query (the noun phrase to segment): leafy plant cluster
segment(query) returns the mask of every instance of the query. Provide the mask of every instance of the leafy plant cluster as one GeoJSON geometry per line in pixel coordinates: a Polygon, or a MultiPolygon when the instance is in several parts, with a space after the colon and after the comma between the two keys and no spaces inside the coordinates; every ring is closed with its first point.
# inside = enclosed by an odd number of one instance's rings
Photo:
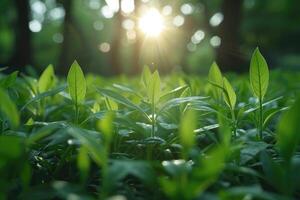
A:
{"type": "Polygon", "coordinates": [[[299,90],[299,75],[273,72],[274,82],[269,82],[269,70],[266,62],[257,48],[253,54],[250,65],[249,78],[229,75],[227,80],[214,62],[209,72],[208,79],[183,75],[170,75],[161,80],[158,72],[145,67],[140,81],[134,78],[122,77],[115,79],[106,79],[92,75],[84,76],[82,69],[76,61],[71,66],[66,81],[58,79],[55,75],[53,66],[48,66],[38,79],[16,72],[0,78],[0,175],[0,199],[108,199],[112,200],[135,199],[168,199],[181,200],[204,199],[300,199],[300,160],[299,156],[300,102],[297,98],[299,90]]]}

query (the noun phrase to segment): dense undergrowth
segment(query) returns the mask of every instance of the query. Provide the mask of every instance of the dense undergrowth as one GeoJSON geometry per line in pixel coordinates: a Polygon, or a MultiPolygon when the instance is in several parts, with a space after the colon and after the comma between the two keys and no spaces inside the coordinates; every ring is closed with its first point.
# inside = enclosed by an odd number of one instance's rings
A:
{"type": "Polygon", "coordinates": [[[173,74],[160,78],[158,72],[145,67],[141,79],[123,76],[109,79],[92,75],[85,76],[77,62],[73,62],[66,80],[61,80],[56,77],[52,66],[47,67],[40,77],[36,78],[16,73],[0,77],[0,175],[0,199],[111,199],[115,200],[156,199],[173,199],[177,200],[202,199],[300,199],[300,155],[299,147],[300,133],[300,102],[297,98],[300,90],[300,74],[276,71],[269,72],[267,64],[257,48],[251,59],[249,75],[230,75],[223,76],[215,62],[211,67],[208,77],[202,77],[173,74]]]}

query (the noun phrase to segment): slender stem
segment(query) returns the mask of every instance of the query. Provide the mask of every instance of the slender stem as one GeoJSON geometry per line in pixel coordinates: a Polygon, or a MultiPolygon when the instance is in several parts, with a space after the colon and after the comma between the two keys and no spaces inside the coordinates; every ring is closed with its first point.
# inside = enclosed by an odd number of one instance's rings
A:
{"type": "Polygon", "coordinates": [[[152,119],[151,123],[152,121],[152,126],[151,137],[154,137],[155,135],[155,120],[156,122],[155,115],[155,106],[153,101],[152,106],[152,119]]]}
{"type": "Polygon", "coordinates": [[[231,114],[233,126],[233,133],[235,138],[237,135],[236,130],[237,126],[236,123],[236,119],[235,114],[233,109],[231,109],[231,114]]]}
{"type": "Polygon", "coordinates": [[[259,137],[262,141],[263,135],[263,111],[262,102],[262,98],[259,98],[259,137]]]}
{"type": "Polygon", "coordinates": [[[78,106],[79,105],[75,104],[75,122],[77,125],[79,120],[78,119],[79,111],[78,106]]]}

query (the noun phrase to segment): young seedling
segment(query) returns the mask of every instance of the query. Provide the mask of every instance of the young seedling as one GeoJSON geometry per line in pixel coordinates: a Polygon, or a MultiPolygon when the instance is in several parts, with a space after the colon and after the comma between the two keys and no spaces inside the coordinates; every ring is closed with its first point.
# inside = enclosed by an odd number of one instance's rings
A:
{"type": "Polygon", "coordinates": [[[74,104],[75,110],[75,122],[78,123],[79,112],[79,108],[80,104],[84,102],[85,97],[86,93],[86,81],[83,73],[77,61],[73,61],[75,62],[72,64],[70,69],[68,73],[67,80],[69,91],[70,96],[74,104]]]}
{"type": "Polygon", "coordinates": [[[233,126],[233,131],[235,137],[236,135],[237,124],[235,114],[236,94],[233,88],[230,83],[226,78],[222,76],[221,72],[217,64],[214,62],[211,67],[208,75],[209,81],[214,87],[212,92],[215,99],[218,101],[223,97],[223,99],[229,108],[230,109],[233,126]]]}
{"type": "Polygon", "coordinates": [[[227,79],[224,76],[223,80],[224,90],[223,96],[224,94],[224,99],[229,108],[230,108],[231,114],[233,125],[233,131],[235,137],[236,135],[237,124],[236,120],[235,113],[236,97],[236,94],[233,88],[227,79]]]}
{"type": "Polygon", "coordinates": [[[38,91],[39,93],[43,93],[47,91],[53,86],[55,79],[54,69],[52,65],[48,65],[48,66],[42,73],[38,81],[38,91]]]}
{"type": "Polygon", "coordinates": [[[256,48],[252,56],[250,66],[250,82],[254,96],[258,98],[259,104],[259,132],[258,136],[261,140],[263,136],[263,100],[268,88],[269,80],[269,73],[268,66],[266,61],[260,52],[258,48],[256,48]]]}
{"type": "MultiPolygon", "coordinates": [[[[214,86],[216,85],[221,86],[223,85],[223,77],[221,72],[216,62],[214,62],[211,66],[209,71],[208,78],[209,82],[214,86]]],[[[215,100],[217,101],[221,101],[222,99],[222,94],[223,92],[221,88],[217,87],[213,87],[212,90],[212,94],[215,100]]]]}
{"type": "MultiPolygon", "coordinates": [[[[55,83],[55,78],[54,69],[52,65],[48,65],[48,67],[44,70],[39,78],[38,83],[38,94],[41,94],[48,91],[55,83]]],[[[43,116],[44,113],[45,101],[43,98],[40,102],[39,106],[41,107],[39,113],[43,116]]]]}
{"type": "Polygon", "coordinates": [[[152,74],[151,75],[150,69],[146,66],[142,74],[142,82],[145,88],[146,88],[147,94],[151,107],[151,120],[152,126],[151,133],[151,137],[153,137],[155,136],[155,132],[156,114],[156,104],[157,104],[159,100],[161,95],[160,82],[160,77],[158,71],[156,71],[152,74]]]}

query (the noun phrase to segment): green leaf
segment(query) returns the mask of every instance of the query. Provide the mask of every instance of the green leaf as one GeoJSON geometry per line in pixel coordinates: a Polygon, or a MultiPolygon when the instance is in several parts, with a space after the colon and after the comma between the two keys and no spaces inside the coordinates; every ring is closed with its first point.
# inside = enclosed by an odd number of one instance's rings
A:
{"type": "Polygon", "coordinates": [[[243,165],[247,163],[249,161],[253,159],[257,155],[261,152],[271,146],[266,143],[261,141],[257,141],[253,142],[251,141],[247,141],[243,146],[243,147],[240,152],[240,161],[241,165],[243,165]]]}
{"type": "Polygon", "coordinates": [[[189,103],[191,106],[195,103],[201,104],[202,102],[204,105],[204,101],[202,101],[208,98],[209,97],[195,96],[190,96],[188,97],[184,97],[174,98],[169,100],[161,105],[157,113],[157,115],[167,110],[175,107],[185,103],[189,103]]]}
{"type": "MultiPolygon", "coordinates": [[[[217,64],[214,62],[211,66],[209,71],[208,78],[209,82],[219,86],[222,87],[223,87],[223,79],[222,74],[217,64]]],[[[213,92],[212,90],[214,98],[219,99],[221,99],[222,95],[222,90],[220,88],[216,87],[214,87],[213,92]]]]}
{"type": "Polygon", "coordinates": [[[33,98],[31,99],[22,107],[20,111],[24,110],[26,107],[32,103],[40,100],[50,96],[53,96],[61,92],[66,89],[67,86],[65,85],[61,85],[63,86],[60,86],[51,90],[37,95],[33,98]]]}
{"type": "Polygon", "coordinates": [[[266,126],[273,117],[273,116],[282,111],[284,111],[288,109],[288,107],[284,107],[282,108],[272,108],[264,113],[264,118],[263,127],[267,127],[266,126]]]}
{"type": "Polygon", "coordinates": [[[120,182],[129,176],[132,177],[132,176],[136,178],[146,185],[148,187],[152,187],[155,183],[155,177],[154,172],[151,166],[149,163],[141,161],[129,160],[112,160],[111,163],[110,167],[108,168],[108,172],[107,177],[109,177],[109,181],[107,181],[107,186],[110,190],[118,186],[120,182]]]}
{"type": "Polygon", "coordinates": [[[147,91],[148,97],[151,103],[154,104],[158,102],[159,100],[161,91],[160,90],[160,79],[158,71],[155,71],[152,75],[150,83],[149,83],[147,91]]]}
{"type": "Polygon", "coordinates": [[[174,98],[180,97],[181,95],[188,87],[187,85],[183,85],[185,86],[181,86],[174,89],[164,94],[160,97],[160,103],[163,103],[174,98]]]}
{"type": "Polygon", "coordinates": [[[54,70],[53,66],[51,65],[49,65],[43,72],[40,77],[38,81],[38,91],[41,93],[48,91],[53,85],[55,77],[54,70]]]}
{"type": "Polygon", "coordinates": [[[136,91],[126,86],[117,84],[113,84],[113,88],[114,87],[122,91],[127,93],[132,94],[140,98],[143,98],[143,96],[141,95],[136,91]]]}
{"type": "Polygon", "coordinates": [[[200,133],[215,129],[220,127],[220,125],[218,124],[211,124],[213,125],[208,125],[201,128],[197,129],[194,130],[195,133],[200,133]]]}
{"type": "Polygon", "coordinates": [[[77,61],[74,61],[68,73],[67,79],[69,91],[69,93],[74,103],[77,105],[83,102],[85,98],[86,90],[86,81],[83,73],[77,61]]]}
{"type": "Polygon", "coordinates": [[[110,144],[113,134],[114,129],[113,124],[114,117],[115,117],[113,112],[107,112],[101,120],[98,120],[97,125],[98,130],[99,130],[103,133],[105,140],[106,143],[107,141],[107,144],[110,144]]]}
{"type": "Polygon", "coordinates": [[[219,199],[225,200],[240,199],[244,199],[248,196],[251,196],[252,199],[271,200],[287,200],[290,198],[286,198],[273,193],[267,192],[262,189],[261,186],[257,185],[249,186],[234,186],[220,192],[219,195],[221,198],[219,199]]]}
{"type": "Polygon", "coordinates": [[[116,110],[114,111],[118,110],[118,105],[115,101],[111,100],[113,99],[111,98],[106,97],[105,99],[105,103],[108,110],[116,110]]]}
{"type": "Polygon", "coordinates": [[[284,193],[286,191],[290,189],[289,187],[290,181],[286,182],[287,180],[285,176],[286,174],[286,172],[283,167],[280,163],[275,161],[268,155],[266,151],[262,151],[260,156],[260,160],[264,173],[265,179],[272,185],[280,191],[284,193]]]}
{"type": "Polygon", "coordinates": [[[80,141],[81,145],[85,146],[89,152],[91,157],[96,163],[98,166],[102,166],[106,162],[105,153],[101,140],[99,140],[99,134],[94,132],[79,128],[70,126],[64,131],[80,141]]]}
{"type": "MultiPolygon", "coordinates": [[[[62,125],[58,124],[53,123],[55,124],[50,124],[46,125],[41,128],[40,128],[35,132],[30,134],[26,141],[27,144],[30,145],[34,144],[38,142],[44,138],[52,134],[60,128],[62,127],[60,126],[62,125]]],[[[34,122],[33,123],[34,125],[34,122]]]]}
{"type": "Polygon", "coordinates": [[[193,177],[196,177],[201,180],[198,184],[199,184],[197,187],[198,193],[202,192],[208,187],[215,182],[220,174],[223,170],[225,166],[226,160],[226,158],[229,152],[229,148],[223,145],[220,145],[215,147],[209,151],[207,156],[201,156],[200,162],[199,166],[195,167],[193,174],[193,177]]]}
{"type": "Polygon", "coordinates": [[[260,99],[263,99],[267,91],[269,80],[269,73],[268,66],[265,59],[264,58],[260,52],[258,48],[257,47],[252,56],[250,66],[250,82],[254,95],[260,99]]]}
{"type": "Polygon", "coordinates": [[[2,88],[7,88],[13,85],[16,81],[16,79],[18,75],[18,71],[16,71],[12,73],[4,78],[0,80],[0,86],[4,87],[2,88]]]}
{"type": "Polygon", "coordinates": [[[221,146],[217,146],[214,148],[209,152],[209,156],[205,157],[202,157],[201,161],[201,165],[198,167],[197,172],[196,171],[197,176],[203,177],[205,179],[209,179],[218,176],[218,174],[222,171],[225,166],[225,163],[226,157],[229,152],[229,148],[225,146],[219,145],[221,146]]]}
{"type": "Polygon", "coordinates": [[[11,100],[9,96],[4,90],[0,88],[0,97],[1,101],[0,106],[0,110],[7,118],[11,125],[11,126],[15,128],[19,126],[19,122],[20,122],[19,116],[20,116],[16,106],[12,100],[11,100]]]}
{"type": "MultiPolygon", "coordinates": [[[[281,97],[278,97],[274,99],[272,99],[262,104],[263,108],[269,105],[271,105],[283,98],[283,96],[279,96],[281,97]]],[[[253,107],[245,111],[244,110],[244,114],[248,114],[255,111],[259,109],[259,106],[255,106],[257,107],[253,107]]]]}
{"type": "Polygon", "coordinates": [[[179,134],[180,132],[180,139],[182,146],[183,146],[185,151],[187,152],[194,146],[195,142],[195,134],[194,130],[196,129],[197,123],[197,118],[196,114],[194,110],[188,110],[183,116],[181,120],[179,134]]]}
{"type": "Polygon", "coordinates": [[[282,117],[279,123],[277,130],[277,146],[278,146],[282,156],[287,160],[290,160],[294,153],[300,141],[300,133],[299,135],[300,126],[300,97],[294,104],[282,117]]]}
{"type": "Polygon", "coordinates": [[[101,89],[97,88],[97,91],[101,93],[103,96],[111,98],[115,101],[126,106],[135,110],[139,111],[146,116],[147,119],[149,119],[148,115],[138,106],[133,103],[128,99],[124,97],[118,93],[111,90],[105,89],[101,89]]]}
{"type": "Polygon", "coordinates": [[[19,157],[21,155],[22,151],[22,146],[20,137],[12,136],[1,135],[0,138],[0,164],[2,160],[3,161],[5,161],[7,159],[15,159],[19,157]]]}
{"type": "Polygon", "coordinates": [[[94,113],[96,113],[100,111],[100,106],[96,101],[93,105],[93,108],[90,110],[94,113]]]}
{"type": "Polygon", "coordinates": [[[81,146],[79,150],[78,156],[77,159],[77,166],[81,173],[81,176],[84,181],[87,178],[90,167],[90,159],[88,155],[88,150],[85,146],[81,146]]]}
{"type": "Polygon", "coordinates": [[[233,111],[236,103],[236,94],[233,88],[227,79],[224,76],[223,80],[224,88],[224,99],[227,105],[228,105],[233,111]]]}

